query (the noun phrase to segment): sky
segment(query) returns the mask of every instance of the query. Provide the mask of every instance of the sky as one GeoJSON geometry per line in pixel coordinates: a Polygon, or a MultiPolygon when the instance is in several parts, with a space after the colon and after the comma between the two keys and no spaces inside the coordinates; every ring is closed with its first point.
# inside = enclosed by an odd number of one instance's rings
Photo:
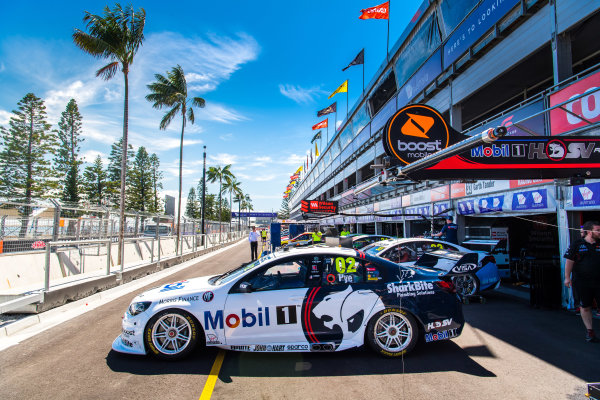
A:
{"type": "MultiPolygon", "coordinates": [[[[166,131],[159,130],[159,123],[166,111],[156,110],[145,98],[156,73],[164,74],[179,63],[186,74],[189,95],[205,98],[206,108],[195,110],[195,125],[187,124],[184,138],[182,203],[186,201],[190,187],[195,187],[202,176],[203,146],[207,146],[207,167],[230,164],[245,193],[250,195],[255,211],[278,211],[290,176],[305,160],[314,131],[310,128],[323,118],[316,118],[316,112],[338,101],[338,120],[342,119],[346,106],[346,94],[326,99],[344,80],[349,79],[349,108],[353,107],[362,91],[362,66],[355,66],[343,71],[361,49],[365,49],[365,85],[370,82],[386,57],[387,20],[359,20],[360,10],[380,4],[379,0],[333,0],[326,2],[310,0],[288,2],[231,0],[227,2],[186,1],[175,3],[152,1],[134,1],[132,6],[146,10],[145,39],[134,60],[129,73],[129,141],[136,151],[141,145],[159,156],[164,174],[164,193],[177,197],[181,117],[176,117],[166,131]]],[[[123,75],[119,72],[110,82],[95,77],[95,71],[108,63],[84,53],[73,44],[72,37],[75,28],[84,30],[84,10],[99,15],[105,6],[113,7],[114,3],[81,0],[53,2],[39,0],[26,2],[5,1],[0,8],[0,126],[8,127],[9,117],[19,101],[30,91],[45,101],[49,121],[55,130],[61,113],[71,98],[76,100],[83,118],[81,156],[89,163],[99,154],[106,164],[111,145],[123,135],[123,75]]],[[[395,43],[423,0],[393,1],[390,10],[390,48],[395,43]]],[[[209,191],[216,194],[219,185],[208,185],[209,191]]],[[[331,114],[330,136],[334,122],[331,114]]]]}

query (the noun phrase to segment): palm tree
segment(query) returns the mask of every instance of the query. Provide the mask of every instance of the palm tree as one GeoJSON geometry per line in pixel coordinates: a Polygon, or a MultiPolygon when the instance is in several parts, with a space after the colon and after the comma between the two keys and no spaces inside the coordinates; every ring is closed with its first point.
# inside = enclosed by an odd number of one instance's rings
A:
{"type": "MultiPolygon", "coordinates": [[[[243,201],[244,201],[244,205],[245,209],[249,212],[253,210],[252,200],[251,199],[249,195],[250,194],[246,194],[243,201]]],[[[247,225],[249,225],[249,218],[251,217],[247,217],[247,225]]]]}
{"type": "Polygon", "coordinates": [[[205,100],[200,97],[196,97],[188,98],[187,85],[183,69],[179,64],[169,72],[168,70],[166,77],[160,74],[155,74],[155,82],[146,86],[152,92],[145,97],[148,101],[153,102],[153,108],[160,109],[166,107],[170,108],[161,120],[159,127],[162,130],[166,130],[175,116],[180,113],[182,117],[182,123],[180,143],[179,166],[179,182],[178,205],[177,228],[177,235],[176,244],[180,244],[181,236],[180,224],[181,210],[182,184],[182,173],[183,143],[185,126],[188,119],[193,125],[195,121],[194,112],[192,106],[203,108],[205,105],[205,100]]]}
{"type": "Polygon", "coordinates": [[[120,66],[124,77],[124,113],[121,170],[119,241],[118,263],[121,263],[124,240],[125,214],[125,203],[128,138],[128,99],[129,95],[128,78],[129,70],[135,56],[144,39],[143,31],[145,23],[146,11],[142,8],[136,11],[131,5],[124,7],[117,3],[112,10],[106,5],[103,16],[95,15],[86,11],[83,21],[87,23],[88,34],[76,28],[73,34],[73,40],[76,46],[96,58],[111,60],[108,64],[99,69],[95,74],[106,80],[113,78],[120,66]]]}
{"type": "Polygon", "coordinates": [[[230,164],[223,167],[219,166],[215,167],[209,167],[207,174],[207,182],[214,183],[219,180],[219,214],[218,218],[220,226],[219,230],[221,233],[221,227],[222,205],[222,182],[225,177],[234,177],[230,169],[232,164],[230,164]]]}
{"type": "Polygon", "coordinates": [[[236,196],[241,193],[241,182],[237,181],[234,175],[231,177],[225,177],[226,181],[224,185],[223,186],[223,190],[224,192],[228,192],[230,197],[230,232],[231,230],[231,215],[233,209],[232,206],[233,201],[232,200],[232,195],[236,193],[236,196]]]}

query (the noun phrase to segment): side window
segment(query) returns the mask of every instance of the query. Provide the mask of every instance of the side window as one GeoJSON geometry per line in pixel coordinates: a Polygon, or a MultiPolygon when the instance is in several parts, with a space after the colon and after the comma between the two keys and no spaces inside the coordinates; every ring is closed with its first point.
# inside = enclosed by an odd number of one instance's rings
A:
{"type": "Polygon", "coordinates": [[[353,248],[357,249],[361,249],[363,247],[368,244],[367,241],[368,240],[362,239],[360,240],[358,240],[353,243],[353,248]]]}
{"type": "Polygon", "coordinates": [[[336,255],[334,256],[324,256],[323,285],[336,285],[356,283],[360,283],[364,282],[364,263],[352,256],[342,256],[336,255]]]}
{"type": "Polygon", "coordinates": [[[399,250],[399,246],[393,246],[380,256],[388,260],[396,263],[400,262],[400,258],[398,248],[399,250]]]}
{"type": "Polygon", "coordinates": [[[258,272],[247,280],[252,286],[253,291],[261,291],[300,288],[305,287],[306,279],[309,268],[306,260],[302,257],[295,257],[282,260],[271,266],[258,272]]]}

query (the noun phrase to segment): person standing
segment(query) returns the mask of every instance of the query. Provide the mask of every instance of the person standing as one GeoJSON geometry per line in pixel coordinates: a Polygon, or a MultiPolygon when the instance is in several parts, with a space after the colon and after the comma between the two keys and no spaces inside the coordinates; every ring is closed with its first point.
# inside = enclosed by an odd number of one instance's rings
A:
{"type": "Polygon", "coordinates": [[[258,243],[259,235],[257,231],[256,233],[256,227],[252,226],[252,230],[249,234],[249,239],[251,250],[251,260],[253,261],[257,259],[257,255],[258,243]]]}
{"type": "Polygon", "coordinates": [[[595,298],[598,303],[600,302],[600,223],[595,221],[588,221],[582,226],[585,233],[584,239],[579,239],[571,244],[564,256],[566,260],[565,267],[565,272],[564,285],[574,290],[578,296],[581,317],[586,329],[586,334],[585,338],[587,342],[599,342],[593,329],[592,306],[595,298]]]}
{"type": "Polygon", "coordinates": [[[318,229],[312,233],[312,240],[313,244],[320,243],[322,239],[321,240],[322,234],[318,229]]]}
{"type": "Polygon", "coordinates": [[[261,237],[263,244],[266,243],[267,239],[267,231],[266,229],[262,229],[261,233],[261,237]]]}
{"type": "Polygon", "coordinates": [[[451,243],[458,244],[457,231],[458,233],[458,225],[453,222],[453,217],[449,215],[446,219],[446,223],[440,232],[436,234],[431,235],[435,237],[440,237],[445,234],[445,240],[451,243]]]}

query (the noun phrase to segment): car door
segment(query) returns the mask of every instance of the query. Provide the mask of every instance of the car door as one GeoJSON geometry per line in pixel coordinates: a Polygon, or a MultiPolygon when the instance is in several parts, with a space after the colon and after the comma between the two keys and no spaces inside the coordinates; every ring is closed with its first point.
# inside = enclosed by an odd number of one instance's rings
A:
{"type": "Polygon", "coordinates": [[[332,254],[322,256],[323,273],[320,286],[312,287],[307,294],[307,300],[302,308],[302,322],[307,342],[317,344],[334,343],[336,348],[345,340],[350,340],[361,334],[361,329],[373,307],[380,298],[372,289],[370,282],[377,281],[379,277],[373,268],[367,266],[365,261],[353,256],[332,254]]]}
{"type": "Polygon", "coordinates": [[[302,305],[309,287],[320,283],[320,266],[312,261],[310,256],[292,256],[276,260],[248,276],[242,278],[232,286],[224,307],[223,318],[224,335],[227,345],[243,345],[281,343],[296,343],[304,341],[304,337],[300,316],[302,305]],[[247,284],[251,285],[251,292],[242,292],[247,284]]]}

